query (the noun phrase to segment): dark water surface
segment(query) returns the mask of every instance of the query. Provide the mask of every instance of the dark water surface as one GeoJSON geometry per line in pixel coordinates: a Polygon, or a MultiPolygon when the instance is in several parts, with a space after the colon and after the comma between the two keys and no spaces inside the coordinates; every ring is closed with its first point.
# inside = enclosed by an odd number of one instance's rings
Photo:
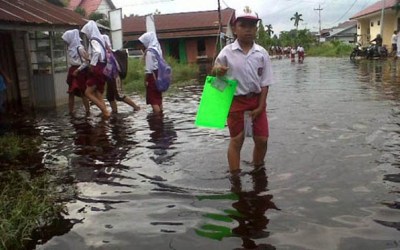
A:
{"type": "MultiPolygon", "coordinates": [[[[236,249],[400,249],[400,63],[396,66],[392,61],[351,64],[347,59],[306,58],[304,64],[292,64],[287,60],[273,61],[276,85],[270,88],[268,103],[271,134],[265,168],[254,173],[231,178],[227,172],[226,150],[229,142],[228,131],[197,128],[193,125],[201,92],[201,86],[187,87],[165,98],[165,114],[162,118],[151,115],[147,107],[134,114],[127,106],[120,104],[120,114],[105,122],[96,116],[98,110],[94,107],[92,117],[85,118],[81,109],[74,119],[66,115],[66,109],[37,116],[36,126],[45,140],[42,146],[45,167],[59,173],[65,185],[76,185],[78,194],[67,202],[68,215],[63,216],[74,224],[68,233],[52,238],[37,249],[236,249]]],[[[252,142],[247,138],[242,153],[242,160],[251,161],[252,142]]],[[[243,169],[247,171],[252,168],[243,163],[243,169]]],[[[144,100],[136,96],[133,98],[143,104],[144,100]]]]}

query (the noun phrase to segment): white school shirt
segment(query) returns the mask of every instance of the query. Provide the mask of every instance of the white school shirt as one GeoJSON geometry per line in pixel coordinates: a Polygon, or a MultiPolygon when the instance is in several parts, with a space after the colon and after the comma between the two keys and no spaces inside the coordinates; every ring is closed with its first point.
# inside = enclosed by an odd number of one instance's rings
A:
{"type": "Polygon", "coordinates": [[[261,88],[273,84],[273,79],[271,62],[267,51],[262,47],[254,43],[253,46],[246,55],[241,48],[237,40],[233,43],[225,46],[218,55],[215,62],[216,65],[221,65],[229,67],[226,76],[229,78],[237,80],[238,84],[235,95],[245,95],[249,93],[261,93],[261,88]]]}
{"type": "Polygon", "coordinates": [[[89,54],[91,59],[90,62],[91,65],[94,66],[99,62],[105,62],[105,54],[104,50],[102,46],[99,42],[95,40],[91,40],[90,43],[89,54]]]}
{"type": "Polygon", "coordinates": [[[77,69],[79,70],[81,70],[86,67],[87,67],[87,64],[83,56],[83,55],[85,52],[84,48],[83,46],[79,46],[78,49],[78,54],[74,53],[73,53],[70,51],[68,51],[68,61],[71,66],[81,66],[77,69]]]}
{"type": "Polygon", "coordinates": [[[394,34],[392,36],[391,42],[392,44],[396,44],[397,42],[397,36],[398,35],[394,34]]]}
{"type": "Polygon", "coordinates": [[[152,71],[158,70],[158,61],[156,55],[151,51],[147,50],[145,56],[145,73],[147,74],[151,74],[154,72],[152,71]]]}

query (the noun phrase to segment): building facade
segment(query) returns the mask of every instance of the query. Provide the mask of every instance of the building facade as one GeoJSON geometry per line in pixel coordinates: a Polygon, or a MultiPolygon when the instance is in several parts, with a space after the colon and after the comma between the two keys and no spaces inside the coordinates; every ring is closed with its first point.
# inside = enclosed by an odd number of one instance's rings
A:
{"type": "Polygon", "coordinates": [[[6,112],[16,112],[22,110],[28,110],[32,108],[53,107],[66,103],[68,99],[66,92],[66,88],[67,65],[65,44],[61,38],[62,33],[68,29],[81,28],[86,22],[79,14],[64,8],[59,7],[42,0],[20,0],[16,1],[0,0],[0,66],[11,79],[11,83],[7,85],[6,96],[6,112]]]}
{"type": "Polygon", "coordinates": [[[391,42],[391,38],[394,31],[400,29],[400,12],[395,11],[396,0],[381,0],[369,6],[363,10],[357,13],[349,19],[357,21],[357,38],[358,42],[365,46],[369,44],[371,40],[375,38],[379,33],[383,39],[383,45],[390,48],[391,42]]]}

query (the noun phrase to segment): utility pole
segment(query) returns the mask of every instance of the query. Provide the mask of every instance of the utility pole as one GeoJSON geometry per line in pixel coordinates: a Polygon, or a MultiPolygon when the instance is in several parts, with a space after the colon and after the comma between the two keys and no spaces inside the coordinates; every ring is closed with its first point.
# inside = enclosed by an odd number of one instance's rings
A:
{"type": "Polygon", "coordinates": [[[319,44],[321,40],[321,11],[323,10],[320,5],[319,5],[318,9],[314,9],[316,8],[313,9],[319,12],[319,44]]]}
{"type": "Polygon", "coordinates": [[[380,34],[383,39],[383,30],[384,16],[385,6],[386,8],[385,4],[385,0],[383,0],[382,3],[381,13],[380,24],[380,34]]]}

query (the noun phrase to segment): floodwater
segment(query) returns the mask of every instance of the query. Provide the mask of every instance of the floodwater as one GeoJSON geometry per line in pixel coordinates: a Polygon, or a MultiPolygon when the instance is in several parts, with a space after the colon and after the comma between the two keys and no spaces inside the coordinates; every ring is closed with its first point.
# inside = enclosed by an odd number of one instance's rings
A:
{"type": "MultiPolygon", "coordinates": [[[[229,142],[228,131],[198,128],[193,125],[201,93],[201,86],[188,86],[165,98],[165,113],[163,117],[152,116],[148,107],[134,114],[128,106],[119,104],[120,114],[104,122],[97,115],[98,111],[94,106],[92,117],[85,118],[81,109],[73,119],[66,114],[66,109],[37,115],[34,124],[44,139],[41,151],[44,155],[43,165],[56,174],[65,187],[76,186],[76,194],[66,198],[67,214],[62,215],[68,222],[67,230],[37,245],[37,249],[168,249],[180,250],[217,249],[400,249],[400,61],[397,65],[392,61],[375,61],[352,63],[347,59],[307,58],[303,64],[293,63],[288,60],[273,60],[276,84],[269,89],[268,110],[270,126],[270,137],[265,169],[253,172],[250,166],[243,162],[244,175],[231,177],[227,171],[226,150],[229,142]]],[[[247,138],[242,151],[242,161],[251,161],[252,141],[247,138]]],[[[132,96],[144,107],[142,97],[132,96]]]]}

